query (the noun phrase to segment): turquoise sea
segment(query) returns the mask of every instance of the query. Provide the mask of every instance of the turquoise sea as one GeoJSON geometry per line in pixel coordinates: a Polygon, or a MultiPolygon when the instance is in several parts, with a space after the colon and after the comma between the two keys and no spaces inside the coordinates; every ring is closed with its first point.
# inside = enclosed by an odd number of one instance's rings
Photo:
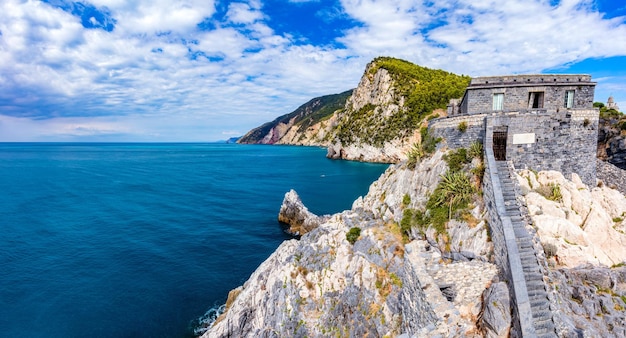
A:
{"type": "Polygon", "coordinates": [[[224,303],[229,290],[243,283],[255,269],[287,237],[276,220],[285,191],[294,188],[312,212],[323,214],[349,209],[354,199],[367,193],[368,187],[388,167],[384,165],[328,160],[323,148],[218,144],[12,144],[0,144],[0,337],[182,337],[190,335],[195,321],[210,309],[224,303]]]}

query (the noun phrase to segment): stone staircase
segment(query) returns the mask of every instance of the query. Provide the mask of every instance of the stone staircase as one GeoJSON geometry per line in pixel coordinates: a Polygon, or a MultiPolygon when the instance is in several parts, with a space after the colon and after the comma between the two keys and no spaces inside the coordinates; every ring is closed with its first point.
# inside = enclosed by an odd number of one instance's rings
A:
{"type": "Polygon", "coordinates": [[[540,267],[535,252],[531,236],[526,228],[526,222],[523,217],[518,204],[516,197],[515,185],[511,178],[509,167],[506,161],[498,161],[496,164],[506,211],[506,215],[510,218],[516,240],[521,261],[531,309],[533,326],[537,337],[544,338],[553,337],[557,337],[547,294],[540,267]]]}

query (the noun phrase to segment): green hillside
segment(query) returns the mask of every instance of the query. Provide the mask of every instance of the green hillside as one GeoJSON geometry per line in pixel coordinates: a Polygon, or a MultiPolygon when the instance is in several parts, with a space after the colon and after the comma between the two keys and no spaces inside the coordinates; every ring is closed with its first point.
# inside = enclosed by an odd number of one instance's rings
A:
{"type": "Polygon", "coordinates": [[[386,118],[381,117],[378,111],[381,107],[369,104],[356,111],[352,112],[339,128],[336,135],[343,144],[364,143],[380,146],[385,142],[401,137],[406,137],[419,127],[420,122],[435,109],[444,109],[451,98],[460,98],[470,81],[470,77],[459,75],[441,70],[435,70],[413,64],[407,61],[389,57],[380,57],[373,60],[366,72],[366,76],[373,77],[380,68],[387,70],[394,81],[397,95],[396,102],[400,103],[400,97],[404,97],[404,109],[398,113],[386,118]]]}

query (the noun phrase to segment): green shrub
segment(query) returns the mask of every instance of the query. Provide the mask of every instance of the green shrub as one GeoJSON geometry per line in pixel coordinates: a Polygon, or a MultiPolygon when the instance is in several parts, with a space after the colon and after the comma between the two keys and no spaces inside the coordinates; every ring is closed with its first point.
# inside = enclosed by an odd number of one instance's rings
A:
{"type": "Polygon", "coordinates": [[[424,156],[424,152],[421,146],[421,144],[415,143],[410,150],[407,155],[407,165],[410,170],[414,169],[418,161],[424,156]]]}
{"type": "Polygon", "coordinates": [[[461,171],[464,165],[471,162],[471,158],[468,157],[467,150],[464,148],[459,148],[459,149],[451,151],[443,157],[448,165],[450,172],[456,172],[461,171]]]}
{"type": "Polygon", "coordinates": [[[411,198],[409,194],[406,194],[403,196],[402,205],[406,207],[407,206],[411,203],[411,198]]]}
{"type": "Polygon", "coordinates": [[[479,184],[482,184],[486,168],[484,164],[485,163],[480,163],[479,165],[471,170],[472,174],[474,174],[477,178],[479,182],[479,184]]]}
{"type": "Polygon", "coordinates": [[[626,130],[626,121],[622,121],[624,122],[621,122],[620,127],[621,130],[626,130]]]}
{"type": "Polygon", "coordinates": [[[436,145],[443,139],[433,137],[432,135],[426,127],[422,127],[420,130],[421,140],[421,147],[424,153],[428,155],[433,154],[436,149],[436,145]]]}
{"type": "Polygon", "coordinates": [[[427,202],[427,208],[432,210],[443,207],[448,210],[448,220],[452,218],[452,212],[456,210],[466,208],[475,193],[475,189],[466,173],[462,172],[457,172],[449,171],[442,175],[440,182],[427,202]]]}
{"type": "Polygon", "coordinates": [[[483,145],[479,141],[475,141],[470,144],[469,152],[468,155],[472,158],[482,159],[483,157],[483,145]]]}
{"type": "Polygon", "coordinates": [[[548,185],[542,185],[536,189],[534,190],[538,193],[547,199],[553,201],[557,202],[561,202],[563,198],[559,185],[555,183],[552,183],[548,185]]]}
{"type": "Polygon", "coordinates": [[[462,133],[463,133],[467,130],[468,126],[466,121],[463,121],[458,124],[457,129],[462,133]]]}
{"type": "Polygon", "coordinates": [[[346,239],[349,243],[353,244],[357,241],[360,236],[361,232],[361,229],[358,227],[352,227],[346,234],[346,239]]]}

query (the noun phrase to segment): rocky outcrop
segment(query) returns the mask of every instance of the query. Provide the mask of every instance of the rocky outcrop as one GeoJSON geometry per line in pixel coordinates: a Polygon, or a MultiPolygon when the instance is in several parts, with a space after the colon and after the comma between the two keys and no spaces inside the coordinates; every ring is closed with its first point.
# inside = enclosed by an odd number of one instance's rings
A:
{"type": "Polygon", "coordinates": [[[511,312],[509,291],[506,283],[502,282],[492,284],[483,294],[484,304],[485,304],[481,320],[481,326],[483,329],[484,336],[489,338],[502,337],[509,337],[511,326],[511,312]]]}
{"type": "Polygon", "coordinates": [[[561,173],[553,171],[534,173],[523,169],[518,177],[530,215],[545,249],[547,247],[556,265],[570,268],[589,263],[597,265],[612,266],[626,261],[626,197],[618,191],[605,186],[590,188],[583,184],[578,176],[573,173],[571,181],[564,178],[561,173]]]}
{"type": "MultiPolygon", "coordinates": [[[[426,203],[423,194],[431,193],[433,179],[447,169],[440,152],[423,161],[412,171],[403,164],[394,165],[371,187],[368,195],[355,202],[352,209],[336,214],[297,240],[286,241],[257,269],[239,290],[228,309],[204,335],[205,337],[336,336],[387,336],[427,337],[448,336],[479,337],[480,333],[477,323],[482,307],[482,294],[496,276],[497,268],[493,264],[481,259],[450,260],[445,258],[436,242],[420,237],[406,244],[395,219],[401,219],[403,195],[409,195],[414,206],[426,203]],[[354,228],[361,229],[359,237],[352,242],[347,240],[347,233],[354,228]]],[[[297,194],[289,192],[286,199],[296,201],[297,194]]],[[[468,256],[477,257],[485,253],[471,252],[468,256]]],[[[459,235],[467,239],[469,235],[459,235]]]]}
{"type": "Polygon", "coordinates": [[[626,118],[622,117],[621,120],[616,118],[603,118],[599,120],[598,137],[598,157],[622,169],[626,170],[626,118]]]}
{"type": "Polygon", "coordinates": [[[278,221],[286,224],[290,227],[286,231],[291,234],[297,236],[303,235],[318,227],[322,223],[328,220],[329,216],[318,216],[310,212],[307,207],[305,207],[297,193],[293,189],[286,193],[278,215],[278,221]]]}
{"type": "Polygon", "coordinates": [[[620,168],[608,162],[598,159],[597,160],[597,177],[600,182],[599,184],[605,185],[613,189],[615,189],[626,195],[626,170],[620,168]]]}
{"type": "Polygon", "coordinates": [[[560,337],[623,337],[626,330],[626,314],[625,310],[626,290],[624,279],[626,270],[622,266],[626,256],[624,249],[625,240],[623,215],[626,215],[626,196],[606,186],[590,188],[583,184],[575,173],[570,180],[564,178],[561,173],[552,171],[536,173],[522,170],[517,177],[531,217],[547,258],[543,264],[547,264],[546,285],[550,286],[550,305],[560,337]]]}
{"type": "MultiPolygon", "coordinates": [[[[374,73],[370,71],[377,66],[373,61],[367,67],[357,87],[348,99],[344,110],[337,114],[337,124],[348,124],[348,120],[353,119],[355,114],[368,106],[373,107],[375,115],[380,117],[378,123],[382,125],[382,120],[397,114],[401,114],[404,110],[405,97],[398,93],[395,82],[390,74],[386,69],[380,68],[374,73]]],[[[344,142],[339,138],[335,138],[333,142],[328,148],[328,158],[378,162],[395,163],[407,158],[406,154],[412,144],[418,141],[418,133],[414,133],[410,138],[399,138],[386,142],[381,145],[375,145],[357,140],[348,143],[344,142]]],[[[366,127],[373,130],[382,126],[371,125],[366,127]]]]}
{"type": "Polygon", "coordinates": [[[406,61],[387,57],[379,57],[369,63],[356,89],[340,94],[313,99],[293,112],[252,130],[240,139],[240,143],[282,144],[327,146],[328,158],[387,163],[397,163],[407,158],[407,153],[415,143],[420,141],[419,129],[425,125],[427,116],[444,116],[446,113],[444,109],[450,98],[460,96],[469,81],[469,77],[460,76],[440,70],[434,70],[418,66],[406,61]],[[339,107],[340,102],[346,103],[339,107]]]}
{"type": "Polygon", "coordinates": [[[565,324],[560,333],[561,337],[626,337],[626,268],[622,266],[613,268],[594,265],[583,265],[572,269],[564,268],[556,269],[551,272],[550,281],[554,288],[554,293],[557,300],[552,305],[565,324]]]}

